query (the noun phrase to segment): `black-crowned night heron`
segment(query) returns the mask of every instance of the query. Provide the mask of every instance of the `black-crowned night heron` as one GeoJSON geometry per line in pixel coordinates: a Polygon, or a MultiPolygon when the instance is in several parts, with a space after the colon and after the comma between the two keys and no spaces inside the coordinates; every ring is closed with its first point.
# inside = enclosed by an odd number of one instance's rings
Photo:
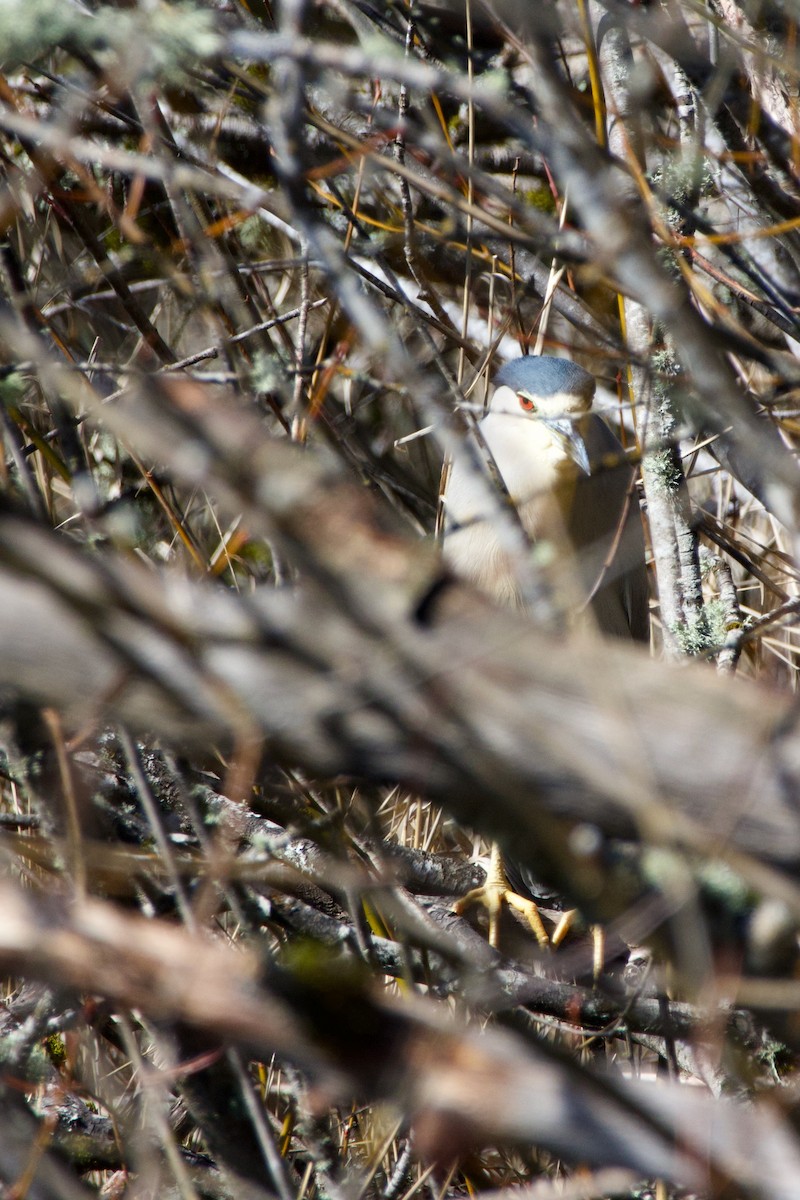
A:
{"type": "MultiPolygon", "coordinates": [[[[648,594],[643,535],[633,469],[618,439],[598,415],[590,412],[596,387],[594,377],[569,359],[529,356],[508,362],[497,374],[489,408],[478,428],[528,537],[538,546],[551,583],[555,583],[555,600],[570,625],[591,625],[602,634],[642,641],[649,639],[648,594]]],[[[498,505],[476,481],[474,472],[457,458],[452,467],[444,496],[445,516],[444,554],[454,570],[501,603],[523,606],[515,557],[498,531],[498,505]]],[[[496,938],[497,911],[503,898],[523,910],[541,941],[547,940],[540,919],[528,902],[518,904],[509,890],[496,850],[487,883],[488,895],[480,896],[490,909],[490,937],[496,938]]]]}

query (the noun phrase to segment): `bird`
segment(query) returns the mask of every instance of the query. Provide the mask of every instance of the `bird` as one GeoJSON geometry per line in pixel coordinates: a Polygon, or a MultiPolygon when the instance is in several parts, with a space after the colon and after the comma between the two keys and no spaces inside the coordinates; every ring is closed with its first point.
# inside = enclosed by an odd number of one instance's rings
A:
{"type": "MultiPolygon", "coordinates": [[[[496,374],[488,408],[477,426],[478,437],[489,457],[554,592],[555,609],[570,629],[593,627],[598,634],[645,643],[649,641],[649,600],[644,538],[635,484],[635,470],[617,436],[592,408],[596,387],[594,376],[572,360],[548,355],[528,355],[507,362],[496,374]]],[[[444,516],[443,555],[450,568],[497,603],[521,609],[526,606],[517,553],[503,532],[498,501],[466,458],[455,458],[442,497],[444,516]]],[[[496,945],[499,908],[504,899],[524,914],[542,946],[549,941],[536,905],[509,887],[507,874],[519,888],[529,877],[522,866],[504,862],[494,846],[486,885],[459,901],[457,911],[480,899],[490,911],[490,940],[496,945]]]]}
{"type": "MultiPolygon", "coordinates": [[[[571,360],[547,356],[530,355],[507,362],[496,375],[488,409],[477,429],[517,512],[524,531],[533,544],[547,543],[562,563],[564,579],[572,579],[572,625],[586,623],[579,619],[586,612],[603,634],[644,642],[649,640],[648,588],[643,533],[634,484],[636,475],[618,438],[599,415],[591,411],[595,390],[595,377],[571,360]]],[[[525,605],[514,558],[500,532],[496,518],[498,507],[487,490],[476,485],[474,470],[459,457],[453,462],[443,497],[445,518],[443,548],[445,559],[458,575],[472,582],[497,602],[519,608],[525,605]]]]}

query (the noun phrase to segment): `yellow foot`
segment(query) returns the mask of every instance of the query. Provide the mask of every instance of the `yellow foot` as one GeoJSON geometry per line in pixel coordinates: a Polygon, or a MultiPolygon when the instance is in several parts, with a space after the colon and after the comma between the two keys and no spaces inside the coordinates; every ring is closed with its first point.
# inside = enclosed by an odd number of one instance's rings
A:
{"type": "Polygon", "coordinates": [[[453,910],[461,916],[469,907],[479,904],[487,910],[489,922],[488,942],[496,949],[499,939],[499,919],[503,903],[519,912],[527,921],[539,944],[543,948],[549,946],[550,940],[546,931],[536,904],[531,900],[517,894],[510,889],[503,868],[499,849],[493,845],[490,864],[486,880],[483,886],[473,889],[454,904],[453,910]]]}
{"type": "Polygon", "coordinates": [[[574,924],[577,916],[577,909],[573,909],[563,912],[554,930],[552,937],[552,944],[556,947],[560,945],[574,924]]]}
{"type": "MultiPolygon", "coordinates": [[[[603,971],[606,945],[603,927],[598,925],[591,925],[590,930],[592,939],[593,955],[593,978],[596,983],[603,971]]],[[[554,947],[558,947],[573,926],[578,915],[578,909],[572,909],[563,913],[552,935],[551,942],[554,947]]]]}
{"type": "Polygon", "coordinates": [[[524,916],[537,939],[540,946],[544,948],[550,946],[550,941],[537,906],[533,900],[523,897],[507,888],[504,897],[506,903],[524,916]]]}

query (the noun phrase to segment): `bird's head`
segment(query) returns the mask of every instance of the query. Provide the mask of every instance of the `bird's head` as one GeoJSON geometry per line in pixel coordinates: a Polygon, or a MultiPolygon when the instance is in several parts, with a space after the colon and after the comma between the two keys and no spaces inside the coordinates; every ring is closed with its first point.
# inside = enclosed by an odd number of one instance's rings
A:
{"type": "Polygon", "coordinates": [[[595,388],[595,381],[592,375],[571,361],[554,357],[526,356],[512,361],[504,365],[495,377],[495,388],[491,402],[490,414],[506,414],[541,423],[552,441],[564,453],[586,474],[590,474],[589,458],[579,422],[591,409],[595,388]]]}

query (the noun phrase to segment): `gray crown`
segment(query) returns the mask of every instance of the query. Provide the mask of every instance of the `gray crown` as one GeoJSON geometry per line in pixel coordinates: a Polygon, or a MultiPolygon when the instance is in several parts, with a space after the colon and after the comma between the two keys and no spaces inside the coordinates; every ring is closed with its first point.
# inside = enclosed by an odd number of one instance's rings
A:
{"type": "Polygon", "coordinates": [[[494,381],[496,386],[507,386],[516,391],[523,390],[533,395],[545,397],[561,393],[591,397],[595,389],[595,380],[591,374],[570,360],[553,357],[530,355],[507,362],[496,375],[494,381]]]}

